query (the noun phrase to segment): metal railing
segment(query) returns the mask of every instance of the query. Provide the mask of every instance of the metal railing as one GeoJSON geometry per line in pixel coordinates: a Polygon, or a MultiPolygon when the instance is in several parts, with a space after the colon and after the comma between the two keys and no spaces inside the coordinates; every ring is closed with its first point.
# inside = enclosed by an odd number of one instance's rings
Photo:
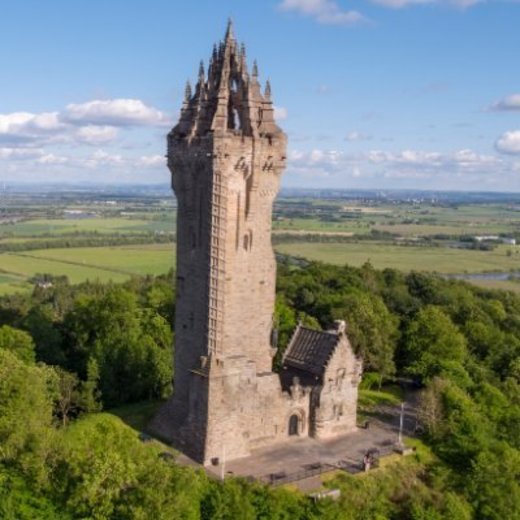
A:
{"type": "Polygon", "coordinates": [[[336,469],[335,465],[319,463],[307,465],[304,469],[288,474],[284,471],[274,473],[264,476],[261,480],[268,483],[274,487],[292,482],[298,481],[332,471],[336,469]]]}

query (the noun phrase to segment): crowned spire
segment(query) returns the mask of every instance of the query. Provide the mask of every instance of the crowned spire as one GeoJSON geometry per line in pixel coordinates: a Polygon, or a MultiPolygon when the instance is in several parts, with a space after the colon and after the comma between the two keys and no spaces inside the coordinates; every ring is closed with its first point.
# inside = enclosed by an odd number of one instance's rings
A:
{"type": "Polygon", "coordinates": [[[269,80],[267,80],[265,86],[264,96],[266,100],[270,100],[271,98],[271,85],[269,80]]]}
{"type": "Polygon", "coordinates": [[[184,99],[186,103],[190,103],[189,102],[192,96],[192,89],[191,84],[189,80],[187,80],[185,88],[185,99],[184,99]]]}
{"type": "Polygon", "coordinates": [[[230,40],[234,40],[233,22],[231,18],[232,17],[229,17],[226,31],[225,38],[226,43],[230,40]]]}
{"type": "Polygon", "coordinates": [[[203,135],[208,132],[219,133],[231,131],[247,135],[273,134],[281,131],[274,122],[271,95],[271,88],[268,81],[263,94],[258,78],[259,71],[256,59],[249,76],[245,46],[237,41],[234,35],[232,21],[229,20],[224,39],[217,46],[213,46],[207,70],[201,60],[195,89],[187,85],[185,91],[184,109],[178,132],[188,135],[203,135]]]}

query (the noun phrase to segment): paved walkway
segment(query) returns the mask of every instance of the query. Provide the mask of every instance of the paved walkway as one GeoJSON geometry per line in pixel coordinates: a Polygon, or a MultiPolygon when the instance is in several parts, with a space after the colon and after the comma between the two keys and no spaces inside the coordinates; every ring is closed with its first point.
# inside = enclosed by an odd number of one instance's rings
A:
{"type": "MultiPolygon", "coordinates": [[[[290,438],[289,442],[257,450],[247,457],[230,461],[224,465],[210,466],[204,468],[210,475],[220,478],[222,474],[247,477],[275,484],[290,480],[307,492],[320,487],[319,474],[340,467],[349,472],[355,473],[361,470],[363,457],[369,449],[378,449],[381,455],[392,452],[398,441],[400,406],[379,406],[370,419],[369,429],[360,429],[348,435],[328,441],[320,441],[310,438],[290,438]]],[[[417,392],[407,392],[404,420],[404,435],[414,435],[417,392]]],[[[177,459],[179,463],[199,466],[181,453],[177,459]]]]}
{"type": "MultiPolygon", "coordinates": [[[[310,438],[296,438],[290,442],[257,450],[247,457],[231,461],[225,464],[224,473],[245,476],[268,481],[271,475],[290,475],[295,473],[308,471],[312,472],[319,464],[323,467],[328,465],[333,466],[341,465],[347,469],[359,467],[367,450],[375,448],[381,451],[390,450],[397,440],[397,435],[393,431],[379,425],[371,425],[369,429],[360,429],[348,435],[329,441],[320,441],[310,438]]],[[[210,472],[220,476],[223,468],[219,465],[206,468],[210,472]]]]}

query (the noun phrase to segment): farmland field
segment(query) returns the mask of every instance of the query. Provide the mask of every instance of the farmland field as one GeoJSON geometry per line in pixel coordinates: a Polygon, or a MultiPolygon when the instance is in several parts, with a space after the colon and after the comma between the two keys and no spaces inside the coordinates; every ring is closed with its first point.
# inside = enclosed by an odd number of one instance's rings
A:
{"type": "Polygon", "coordinates": [[[111,281],[118,282],[126,280],[132,275],[161,274],[168,272],[174,265],[174,250],[171,244],[151,245],[140,246],[104,247],[38,250],[20,253],[6,253],[0,254],[0,287],[7,285],[13,287],[11,291],[4,287],[4,292],[9,292],[14,292],[13,282],[13,277],[20,279],[29,278],[39,273],[48,273],[54,275],[66,275],[72,283],[77,283],[87,280],[111,281]]]}
{"type": "MultiPolygon", "coordinates": [[[[273,217],[273,233],[276,250],[282,254],[337,264],[361,265],[369,260],[376,268],[390,267],[405,271],[423,270],[449,274],[520,271],[520,248],[513,243],[520,240],[520,197],[515,195],[484,195],[476,200],[467,194],[445,195],[403,194],[392,199],[378,194],[348,196],[336,192],[328,196],[293,195],[279,197],[275,202],[273,217]]],[[[174,247],[176,219],[176,206],[169,190],[147,192],[140,188],[135,191],[122,191],[108,194],[104,191],[29,193],[22,192],[10,198],[0,212],[0,294],[31,290],[28,280],[37,274],[66,275],[72,284],[87,280],[122,281],[134,275],[158,274],[165,273],[174,266],[174,247]]],[[[505,277],[501,280],[481,279],[471,281],[481,286],[519,290],[520,284],[505,277]]]]}
{"type": "Polygon", "coordinates": [[[453,273],[520,270],[520,254],[507,255],[508,246],[500,246],[492,251],[480,251],[440,247],[415,246],[376,244],[364,241],[359,243],[289,243],[276,245],[277,251],[284,254],[340,265],[347,264],[355,266],[359,266],[368,261],[376,268],[380,269],[388,267],[405,271],[414,270],[420,270],[433,271],[441,273],[453,273]]]}
{"type": "Polygon", "coordinates": [[[122,218],[106,218],[98,217],[78,219],[53,219],[31,220],[9,224],[4,224],[0,226],[0,235],[21,237],[45,235],[58,235],[96,232],[105,234],[110,233],[135,233],[158,232],[174,232],[173,214],[171,220],[153,220],[122,218]]]}

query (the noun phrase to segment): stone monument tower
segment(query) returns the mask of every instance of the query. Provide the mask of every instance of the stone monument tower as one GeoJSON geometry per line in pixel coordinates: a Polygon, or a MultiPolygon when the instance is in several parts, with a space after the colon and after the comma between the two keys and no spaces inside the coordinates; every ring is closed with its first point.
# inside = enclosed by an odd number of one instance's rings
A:
{"type": "MultiPolygon", "coordinates": [[[[269,82],[261,89],[256,61],[249,73],[244,45],[238,45],[229,22],[224,41],[214,47],[206,75],[202,62],[194,91],[188,83],[179,122],[168,135],[168,166],[172,175],[172,185],[178,201],[174,395],[155,419],[153,429],[199,462],[206,464],[224,455],[229,459],[248,455],[252,449],[283,440],[292,433],[309,434],[316,429],[306,425],[310,417],[311,387],[300,387],[299,377],[306,374],[287,372],[285,388],[281,376],[272,371],[272,359],[276,350],[271,344],[275,291],[276,264],[271,242],[272,205],[279,188],[280,178],[285,166],[287,137],[275,122],[269,82]],[[299,407],[297,419],[292,419],[294,407],[299,407]]],[[[331,333],[328,355],[334,350],[338,336],[331,333]]]]}
{"type": "MultiPolygon", "coordinates": [[[[172,173],[172,183],[178,202],[177,233],[177,280],[175,372],[175,400],[182,420],[189,412],[190,379],[205,378],[205,388],[201,390],[209,400],[213,385],[220,385],[221,366],[240,357],[247,359],[256,372],[271,372],[272,352],[270,341],[275,291],[275,259],[271,244],[271,225],[272,205],[279,188],[280,177],[285,165],[286,136],[275,123],[269,83],[262,94],[256,62],[250,74],[247,67],[245,46],[238,45],[230,22],[223,42],[214,47],[206,76],[202,62],[194,93],[188,84],[179,124],[168,135],[168,165],[172,173]]],[[[211,418],[205,409],[196,420],[190,439],[198,444],[196,453],[204,451],[204,444],[212,440],[211,418]],[[205,433],[206,439],[193,439],[205,433]]],[[[208,406],[199,394],[200,406],[208,406]]]]}

